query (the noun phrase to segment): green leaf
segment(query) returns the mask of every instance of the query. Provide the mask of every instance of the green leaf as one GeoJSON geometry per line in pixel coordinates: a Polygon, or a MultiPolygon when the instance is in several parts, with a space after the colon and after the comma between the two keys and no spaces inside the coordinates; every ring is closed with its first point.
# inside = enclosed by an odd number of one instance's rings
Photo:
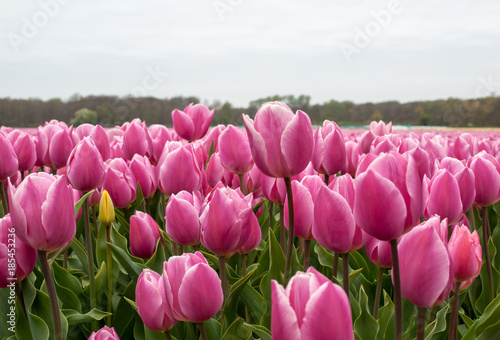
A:
{"type": "Polygon", "coordinates": [[[266,301],[262,295],[255,289],[250,285],[245,285],[241,293],[240,297],[243,302],[247,308],[252,318],[255,322],[259,322],[266,311],[267,306],[266,301]]]}
{"type": "Polygon", "coordinates": [[[359,336],[364,340],[376,339],[379,331],[379,325],[372,315],[369,310],[368,303],[368,298],[362,285],[359,292],[359,305],[361,313],[354,323],[354,329],[359,336]]]}
{"type": "Polygon", "coordinates": [[[146,262],[145,266],[158,273],[161,274],[163,270],[163,265],[166,260],[165,255],[161,238],[160,238],[157,243],[155,252],[151,258],[146,262]]]}
{"type": "Polygon", "coordinates": [[[247,327],[246,326],[243,320],[244,319],[238,318],[231,324],[225,333],[222,339],[223,340],[247,340],[251,339],[252,335],[252,331],[247,327]]]}
{"type": "Polygon", "coordinates": [[[442,336],[447,334],[447,327],[448,325],[446,317],[448,313],[449,309],[448,305],[445,305],[436,315],[436,319],[426,326],[425,331],[425,339],[438,339],[442,338],[442,336]]]}
{"type": "Polygon", "coordinates": [[[61,267],[55,262],[51,265],[52,270],[57,293],[59,299],[61,300],[63,308],[74,309],[80,312],[82,311],[82,307],[78,296],[82,293],[81,285],[77,278],[72,275],[66,270],[61,267]]]}
{"type": "Polygon", "coordinates": [[[75,238],[74,237],[70,245],[71,249],[74,251],[81,263],[83,268],[83,270],[88,276],[89,270],[89,266],[86,248],[75,238]]]}
{"type": "Polygon", "coordinates": [[[137,309],[135,306],[134,308],[135,302],[133,304],[129,303],[135,299],[135,290],[137,282],[135,280],[130,282],[123,292],[114,312],[113,319],[113,326],[121,339],[128,329],[133,327],[134,323],[134,316],[137,315],[137,309]]]}
{"type": "Polygon", "coordinates": [[[378,335],[378,340],[389,339],[393,339],[394,337],[395,318],[394,311],[394,305],[390,297],[385,290],[383,291],[384,297],[385,305],[379,309],[379,323],[380,327],[378,335]]]}
{"type": "Polygon", "coordinates": [[[238,318],[237,309],[239,297],[241,292],[254,273],[255,273],[256,269],[255,269],[249,273],[243,278],[242,278],[232,285],[230,289],[229,295],[223,308],[224,310],[224,316],[225,318],[224,323],[232,324],[231,323],[238,318]]]}
{"type": "Polygon", "coordinates": [[[93,190],[83,195],[83,197],[74,205],[75,211],[75,218],[77,217],[78,213],[84,202],[87,198],[89,196],[95,191],[93,190]]]}
{"type": "Polygon", "coordinates": [[[70,325],[85,323],[89,323],[93,321],[100,320],[104,319],[107,315],[108,316],[112,314],[94,308],[90,311],[84,314],[82,314],[75,310],[67,309],[63,309],[62,312],[66,317],[70,325]]]}
{"type": "Polygon", "coordinates": [[[271,335],[269,330],[263,326],[259,325],[245,323],[245,326],[249,328],[253,333],[260,337],[261,340],[272,340],[271,335]]]}
{"type": "Polygon", "coordinates": [[[217,340],[221,339],[220,330],[221,330],[220,323],[214,319],[212,318],[204,322],[205,331],[207,336],[207,340],[217,340]]]}
{"type": "Polygon", "coordinates": [[[129,275],[135,280],[137,280],[139,276],[145,267],[131,260],[132,255],[129,255],[128,252],[117,246],[110,243],[106,243],[110,246],[113,256],[122,268],[122,271],[126,272],[129,275]]]}

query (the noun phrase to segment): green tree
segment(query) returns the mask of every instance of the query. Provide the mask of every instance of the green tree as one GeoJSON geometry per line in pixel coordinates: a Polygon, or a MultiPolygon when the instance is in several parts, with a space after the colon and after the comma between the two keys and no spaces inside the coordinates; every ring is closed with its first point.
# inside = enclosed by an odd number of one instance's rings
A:
{"type": "Polygon", "coordinates": [[[86,108],[82,108],[75,112],[74,117],[70,122],[70,124],[77,126],[85,123],[94,124],[94,125],[98,123],[98,119],[97,112],[95,111],[90,110],[86,108]]]}

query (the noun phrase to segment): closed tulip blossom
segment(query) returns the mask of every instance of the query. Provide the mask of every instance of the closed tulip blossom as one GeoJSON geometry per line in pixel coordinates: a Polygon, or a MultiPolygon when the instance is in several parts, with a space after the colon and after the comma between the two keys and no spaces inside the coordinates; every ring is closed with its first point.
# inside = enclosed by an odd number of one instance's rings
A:
{"type": "Polygon", "coordinates": [[[158,185],[158,181],[155,167],[151,163],[147,157],[135,154],[130,162],[129,167],[139,184],[141,188],[144,198],[151,198],[155,193],[157,189],[158,185]]]}
{"type": "Polygon", "coordinates": [[[167,142],[173,140],[170,132],[165,126],[158,124],[154,124],[149,127],[148,131],[152,140],[153,154],[151,158],[151,163],[155,165],[157,164],[162,152],[164,147],[167,142]]]}
{"type": "Polygon", "coordinates": [[[467,212],[471,208],[475,198],[476,193],[475,186],[475,177],[473,171],[462,163],[462,162],[454,158],[446,157],[441,160],[439,166],[441,169],[445,169],[452,173],[456,180],[459,186],[460,192],[460,196],[463,207],[463,213],[467,212]]]}
{"type": "Polygon", "coordinates": [[[88,339],[89,340],[120,340],[120,339],[114,328],[114,327],[109,328],[108,326],[104,326],[104,327],[100,329],[96,334],[96,332],[92,332],[92,333],[88,339]]]}
{"type": "Polygon", "coordinates": [[[177,322],[173,315],[172,309],[167,300],[164,281],[161,275],[149,269],[145,269],[139,276],[135,290],[136,302],[138,313],[145,325],[149,328],[155,331],[160,331],[164,332],[171,329],[177,322]]]}
{"type": "Polygon", "coordinates": [[[448,243],[448,249],[450,253],[455,281],[462,282],[476,278],[480,273],[482,265],[482,250],[479,237],[476,230],[472,233],[470,231],[468,227],[464,225],[458,225],[454,228],[448,243]]]}
{"type": "Polygon", "coordinates": [[[50,156],[50,162],[45,164],[49,166],[53,169],[59,169],[64,167],[67,165],[68,159],[73,149],[78,143],[80,140],[76,133],[73,132],[73,127],[67,129],[61,129],[54,134],[51,139],[48,147],[48,151],[50,156]]]}
{"type": "Polygon", "coordinates": [[[335,122],[325,121],[322,126],[317,129],[314,135],[314,148],[312,156],[312,162],[314,169],[320,173],[331,176],[336,174],[345,166],[346,158],[346,151],[344,138],[339,127],[335,122]]]}
{"type": "Polygon", "coordinates": [[[391,248],[389,242],[379,240],[371,236],[366,245],[366,254],[370,261],[379,267],[384,268],[388,268],[392,267],[391,248]]]}
{"type": "Polygon", "coordinates": [[[69,182],[74,188],[83,192],[87,192],[99,187],[103,183],[105,176],[105,166],[103,162],[102,157],[99,151],[92,140],[85,136],[84,139],[78,143],[69,156],[66,172],[67,177],[69,182]]]}
{"type": "Polygon", "coordinates": [[[252,154],[255,163],[262,173],[271,177],[291,177],[298,174],[305,169],[311,159],[314,143],[311,122],[307,114],[300,110],[295,114],[286,104],[279,102],[270,102],[262,105],[256,114],[255,120],[250,119],[247,115],[243,115],[243,120],[249,141],[252,154]]]}
{"type": "Polygon", "coordinates": [[[222,165],[230,172],[236,174],[243,174],[249,171],[253,166],[253,161],[249,143],[246,133],[242,130],[230,124],[219,136],[219,154],[222,165]]]}
{"type": "Polygon", "coordinates": [[[262,189],[264,197],[265,197],[270,201],[275,204],[280,205],[284,205],[285,200],[286,196],[286,186],[284,180],[280,178],[275,178],[264,175],[262,175],[261,184],[262,189]]]}
{"type": "Polygon", "coordinates": [[[15,190],[9,185],[9,202],[11,213],[12,224],[16,226],[16,234],[25,243],[38,250],[42,250],[48,253],[52,252],[71,242],[75,234],[76,227],[73,194],[73,188],[67,185],[64,177],[57,177],[44,173],[34,173],[27,176],[15,190]]]}
{"type": "Polygon", "coordinates": [[[145,259],[150,258],[155,252],[157,243],[160,238],[159,230],[159,226],[153,218],[149,214],[137,211],[134,215],[130,217],[130,249],[133,256],[145,259]]]}
{"type": "Polygon", "coordinates": [[[108,192],[112,200],[115,207],[120,208],[125,208],[136,199],[137,187],[137,181],[133,173],[123,159],[119,158],[115,158],[109,162],[106,172],[105,179],[102,188],[108,192]]]}
{"type": "Polygon", "coordinates": [[[218,256],[225,256],[233,253],[243,246],[251,232],[252,204],[252,195],[243,196],[239,189],[236,190],[225,187],[217,187],[209,196],[200,216],[201,226],[201,244],[218,256]]]}
{"type": "Polygon", "coordinates": [[[209,110],[204,104],[197,104],[193,105],[191,102],[182,112],[175,108],[172,112],[173,127],[178,136],[189,141],[193,141],[202,138],[207,132],[214,114],[214,110],[209,110]]]}
{"type": "Polygon", "coordinates": [[[191,145],[187,145],[183,146],[180,146],[169,151],[165,149],[163,154],[157,167],[159,182],[159,187],[162,192],[167,195],[175,194],[183,190],[189,191],[190,192],[197,191],[201,188],[202,180],[202,174],[195,157],[193,153],[193,149],[191,145]]]}
{"type": "Polygon", "coordinates": [[[200,218],[199,217],[202,203],[201,194],[199,193],[190,193],[186,191],[182,191],[177,194],[172,194],[168,201],[165,214],[166,232],[175,242],[184,245],[196,245],[200,242],[201,230],[200,218]]]}
{"type": "Polygon", "coordinates": [[[136,118],[130,124],[127,128],[123,137],[122,152],[126,159],[131,160],[134,155],[137,154],[143,156],[151,157],[153,153],[153,144],[146,125],[145,122],[141,122],[140,119],[136,118]]]}
{"type": "Polygon", "coordinates": [[[440,222],[439,217],[436,216],[421,224],[413,229],[402,238],[398,246],[401,276],[401,286],[402,296],[418,306],[425,308],[430,308],[434,306],[442,294],[446,289],[449,295],[450,289],[448,286],[450,275],[450,267],[452,264],[448,250],[442,238],[447,229],[447,221],[440,222]]]}
{"type": "Polygon", "coordinates": [[[448,221],[451,225],[457,222],[463,217],[463,205],[461,200],[460,189],[457,181],[453,175],[447,170],[441,169],[434,173],[431,179],[424,177],[423,186],[423,206],[424,218],[427,219],[436,214],[444,218],[448,218],[448,221]]]}
{"type": "Polygon", "coordinates": [[[474,172],[475,178],[475,186],[476,192],[475,203],[481,206],[488,206],[493,204],[500,200],[500,166],[497,159],[483,151],[469,159],[468,166],[474,172]]]}
{"type": "Polygon", "coordinates": [[[350,306],[347,296],[343,290],[312,267],[305,272],[298,272],[293,276],[285,289],[275,280],[271,280],[272,288],[271,296],[272,300],[271,319],[271,335],[274,340],[329,339],[349,340],[354,338],[350,306]]]}
{"type": "Polygon", "coordinates": [[[164,282],[165,292],[168,304],[172,309],[174,318],[180,321],[197,322],[203,322],[210,319],[218,313],[222,306],[223,300],[223,294],[220,280],[215,270],[211,268],[204,256],[199,252],[193,253],[186,253],[181,256],[172,256],[164,264],[162,277],[164,282]]]}
{"type": "Polygon", "coordinates": [[[245,242],[240,249],[237,250],[237,253],[242,254],[246,254],[252,251],[258,247],[261,241],[262,235],[261,229],[256,215],[254,213],[251,218],[251,230],[250,234],[245,242]]]}
{"type": "Polygon", "coordinates": [[[22,171],[27,171],[32,169],[36,161],[36,145],[33,137],[19,130],[14,130],[7,135],[17,156],[19,164],[18,168],[22,171]]]}
{"type": "Polygon", "coordinates": [[[1,158],[0,167],[0,182],[2,182],[17,172],[19,167],[18,157],[17,156],[12,145],[6,135],[0,132],[0,160],[1,158]]]}
{"type": "Polygon", "coordinates": [[[36,250],[19,239],[19,237],[14,234],[10,213],[1,218],[0,221],[0,288],[8,287],[9,284],[13,282],[19,283],[32,272],[35,266],[37,257],[36,250]]]}

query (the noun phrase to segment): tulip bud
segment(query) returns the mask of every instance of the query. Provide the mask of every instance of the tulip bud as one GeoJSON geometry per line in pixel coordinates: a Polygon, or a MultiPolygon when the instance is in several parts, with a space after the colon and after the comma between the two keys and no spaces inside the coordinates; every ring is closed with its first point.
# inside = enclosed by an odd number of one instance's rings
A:
{"type": "Polygon", "coordinates": [[[346,149],[343,135],[339,127],[335,122],[325,121],[322,127],[318,128],[314,136],[314,148],[312,156],[312,162],[314,169],[320,173],[330,175],[334,175],[340,171],[344,167],[346,160],[346,149]]]}
{"type": "Polygon", "coordinates": [[[220,135],[219,140],[220,144],[219,148],[219,152],[221,163],[229,172],[236,174],[242,174],[248,172],[253,166],[253,162],[248,139],[244,131],[230,124],[220,135]]]}
{"type": "Polygon", "coordinates": [[[132,159],[129,165],[132,172],[139,183],[143,194],[144,198],[150,198],[155,194],[158,184],[157,176],[155,167],[152,165],[147,157],[135,154],[132,159]]]}
{"type": "Polygon", "coordinates": [[[183,190],[190,192],[198,191],[201,187],[202,181],[202,174],[193,153],[193,149],[191,145],[184,146],[181,146],[168,152],[167,146],[161,157],[157,168],[159,180],[159,187],[161,191],[167,195],[175,194],[183,190]]]}
{"type": "Polygon", "coordinates": [[[145,259],[150,258],[155,252],[157,243],[160,237],[159,230],[159,226],[153,218],[149,215],[140,211],[136,211],[134,215],[130,217],[130,249],[133,256],[145,259]]]}
{"type": "Polygon", "coordinates": [[[108,326],[104,326],[104,327],[100,329],[97,333],[93,332],[92,333],[88,339],[89,340],[120,340],[114,328],[114,327],[109,328],[108,326]]]}
{"type": "Polygon", "coordinates": [[[19,167],[18,158],[10,142],[6,136],[0,131],[0,160],[1,158],[0,167],[0,181],[4,182],[3,181],[17,172],[19,167]]]}
{"type": "Polygon", "coordinates": [[[111,199],[111,198],[106,190],[103,190],[100,201],[99,206],[99,218],[101,222],[105,224],[109,224],[113,222],[115,218],[115,212],[113,203],[111,199]]]}
{"type": "Polygon", "coordinates": [[[175,242],[184,245],[195,245],[200,242],[201,228],[199,216],[201,207],[201,195],[188,193],[187,191],[182,191],[177,194],[172,194],[168,201],[165,214],[166,232],[175,242]]]}
{"type": "Polygon", "coordinates": [[[85,136],[84,139],[77,144],[69,156],[66,171],[68,180],[74,188],[83,192],[87,192],[98,187],[103,183],[105,176],[105,167],[100,153],[92,140],[85,136]]]}
{"type": "Polygon", "coordinates": [[[465,225],[457,225],[453,230],[452,234],[449,240],[448,247],[452,261],[453,272],[455,281],[462,282],[476,278],[480,274],[482,263],[482,250],[479,237],[476,229],[472,234],[465,225]]]}
{"type": "Polygon", "coordinates": [[[178,136],[189,141],[193,141],[202,138],[207,132],[215,110],[209,110],[204,104],[198,104],[194,105],[191,103],[182,111],[175,109],[172,112],[173,127],[178,136]]]}
{"type": "Polygon", "coordinates": [[[136,199],[137,185],[137,181],[133,173],[123,159],[119,158],[115,158],[109,162],[104,182],[102,188],[108,191],[109,194],[113,201],[113,204],[118,208],[125,208],[136,199]]]}
{"type": "Polygon", "coordinates": [[[152,157],[151,156],[153,153],[153,146],[152,141],[147,129],[145,122],[141,122],[140,119],[136,118],[131,122],[126,131],[123,137],[123,143],[122,147],[123,155],[130,161],[135,154],[142,156],[152,157]]]}

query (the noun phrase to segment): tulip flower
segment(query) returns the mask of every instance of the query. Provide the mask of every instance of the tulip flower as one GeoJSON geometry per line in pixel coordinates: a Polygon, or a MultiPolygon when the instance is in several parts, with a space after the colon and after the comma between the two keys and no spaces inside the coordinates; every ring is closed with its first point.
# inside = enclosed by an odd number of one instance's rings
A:
{"type": "Polygon", "coordinates": [[[252,200],[252,195],[243,196],[239,189],[236,190],[224,187],[217,187],[208,198],[200,217],[201,225],[201,244],[218,256],[225,256],[234,252],[243,246],[251,232],[252,200]]]}
{"type": "Polygon", "coordinates": [[[275,204],[280,205],[284,205],[285,200],[286,196],[286,188],[284,180],[280,178],[275,178],[264,175],[262,175],[262,187],[263,195],[270,201],[275,204]]]}
{"type": "Polygon", "coordinates": [[[184,145],[170,151],[164,149],[164,153],[167,152],[166,156],[162,157],[159,162],[157,168],[159,180],[159,187],[162,192],[167,195],[175,194],[183,190],[190,192],[197,191],[201,188],[202,180],[201,171],[197,163],[193,153],[193,149],[191,145],[184,145]]]}
{"type": "Polygon", "coordinates": [[[168,129],[164,126],[159,124],[154,124],[149,127],[148,131],[152,140],[153,153],[151,159],[151,163],[155,165],[157,164],[162,152],[164,147],[167,142],[172,140],[172,136],[168,129]]]}
{"type": "Polygon", "coordinates": [[[138,313],[145,325],[149,328],[155,331],[160,331],[164,332],[171,329],[177,322],[173,315],[172,309],[167,300],[164,281],[161,275],[149,269],[145,269],[140,275],[137,282],[135,293],[138,313]]]}
{"type": "Polygon", "coordinates": [[[314,169],[320,173],[331,176],[339,172],[344,166],[346,162],[346,151],[344,138],[340,129],[335,122],[325,121],[322,126],[317,129],[314,135],[314,148],[312,156],[312,162],[314,169]]]}
{"type": "Polygon", "coordinates": [[[199,217],[202,203],[200,193],[190,193],[186,191],[182,191],[177,194],[172,194],[169,198],[165,213],[166,232],[175,242],[184,245],[196,245],[200,242],[201,230],[200,218],[199,217]]]}
{"type": "Polygon", "coordinates": [[[19,283],[31,273],[35,267],[37,256],[36,250],[20,240],[18,236],[15,235],[15,230],[11,220],[10,214],[6,214],[0,221],[0,288],[4,288],[13,283],[19,283]]]}
{"type": "Polygon", "coordinates": [[[483,151],[469,159],[468,165],[475,175],[475,188],[476,192],[475,203],[481,206],[488,206],[493,204],[500,200],[500,166],[497,160],[492,156],[483,151]]]}
{"type": "Polygon", "coordinates": [[[252,213],[251,218],[251,231],[249,236],[246,241],[241,248],[237,250],[237,253],[242,254],[247,254],[252,251],[258,247],[261,241],[262,235],[261,229],[256,215],[252,213]]]}
{"type": "Polygon", "coordinates": [[[242,130],[230,124],[219,136],[219,154],[222,166],[230,172],[236,174],[243,174],[249,171],[253,166],[253,162],[250,147],[246,133],[242,130]]]}
{"type": "Polygon", "coordinates": [[[155,167],[152,165],[147,157],[135,154],[130,162],[129,167],[132,172],[139,183],[144,197],[145,199],[151,198],[155,194],[158,184],[157,176],[155,167]]]}
{"type": "Polygon", "coordinates": [[[186,253],[181,256],[172,256],[164,263],[163,272],[163,279],[167,301],[173,313],[174,318],[180,321],[198,322],[203,322],[215,316],[222,306],[223,300],[223,294],[220,280],[215,270],[211,268],[204,256],[199,252],[193,253],[186,253]]]}
{"type": "Polygon", "coordinates": [[[226,128],[227,127],[221,124],[220,124],[210,129],[209,129],[208,133],[203,137],[203,148],[206,154],[209,154],[211,148],[213,143],[213,149],[214,153],[219,151],[219,139],[220,135],[226,128]]]}
{"type": "Polygon", "coordinates": [[[371,131],[366,131],[364,134],[359,137],[359,148],[362,153],[367,154],[369,153],[372,146],[372,144],[376,137],[371,131]]]}
{"type": "Polygon", "coordinates": [[[27,171],[32,169],[36,161],[36,147],[35,142],[33,137],[19,130],[14,130],[7,135],[17,156],[19,164],[18,168],[22,171],[27,171]]]}
{"type": "Polygon", "coordinates": [[[155,252],[157,243],[160,237],[159,230],[159,226],[153,218],[149,215],[140,211],[136,211],[134,215],[130,217],[130,249],[133,256],[145,259],[150,258],[155,252]]]}
{"type": "Polygon", "coordinates": [[[468,227],[464,225],[457,225],[453,230],[448,243],[448,249],[450,253],[455,281],[461,282],[473,279],[479,275],[482,265],[482,251],[479,236],[476,230],[472,233],[470,232],[468,227]]]}
{"type": "Polygon", "coordinates": [[[34,248],[39,250],[43,250],[49,253],[54,251],[69,243],[75,235],[76,224],[75,223],[73,189],[67,185],[64,177],[56,177],[43,173],[34,173],[27,176],[24,181],[20,184],[16,190],[11,186],[9,186],[9,202],[11,210],[11,219],[16,228],[16,234],[22,241],[34,248]]]}
{"type": "Polygon", "coordinates": [[[145,122],[141,122],[140,119],[136,118],[130,124],[124,134],[123,139],[123,143],[122,147],[123,155],[130,161],[135,154],[142,156],[152,157],[151,156],[153,153],[153,146],[152,141],[146,126],[145,122]]]}
{"type": "Polygon", "coordinates": [[[100,329],[97,333],[93,332],[92,333],[88,339],[89,340],[120,340],[114,328],[114,327],[109,328],[108,326],[104,326],[104,327],[100,329]]]}
{"type": "Polygon", "coordinates": [[[69,156],[66,172],[69,183],[76,189],[83,192],[87,192],[98,187],[103,183],[105,176],[105,167],[100,153],[92,140],[85,136],[84,139],[77,144],[69,156]]]}
{"type": "Polygon", "coordinates": [[[447,231],[447,221],[440,222],[439,217],[436,216],[416,227],[410,232],[403,236],[398,246],[401,276],[401,288],[402,296],[418,306],[425,308],[433,307],[440,296],[447,287],[449,281],[449,277],[451,262],[448,250],[442,239],[443,233],[438,230],[447,231]]]}
{"type": "MultiPolygon", "coordinates": [[[[261,196],[262,194],[261,186],[262,180],[262,174],[257,167],[254,167],[244,174],[243,175],[243,188],[246,193],[254,193],[254,196],[261,196]]],[[[239,176],[233,176],[231,183],[232,183],[231,187],[236,188],[240,187],[241,189],[241,184],[239,176]]]]}
{"type": "Polygon", "coordinates": [[[379,267],[384,268],[388,268],[392,267],[391,248],[389,242],[379,240],[371,236],[369,240],[366,244],[366,253],[369,260],[379,267]]]}
{"type": "Polygon", "coordinates": [[[292,277],[286,289],[275,280],[271,281],[272,286],[271,335],[274,340],[327,339],[340,339],[345,340],[354,339],[350,306],[345,292],[337,285],[333,283],[311,266],[306,273],[298,272],[292,277]]]}
{"type": "Polygon", "coordinates": [[[73,131],[72,127],[69,129],[61,129],[54,134],[51,139],[49,143],[48,149],[49,157],[49,162],[45,164],[49,166],[53,169],[59,169],[66,166],[70,155],[73,149],[78,143],[80,141],[78,136],[73,131]]]}
{"type": "Polygon", "coordinates": [[[109,194],[105,189],[102,193],[99,205],[99,218],[103,223],[108,224],[112,223],[114,221],[115,217],[115,212],[113,203],[109,194]]]}
{"type": "MultiPolygon", "coordinates": [[[[0,163],[0,182],[2,182],[17,172],[19,168],[18,158],[11,143],[5,134],[0,131],[0,159],[2,160],[0,163]]],[[[3,190],[3,184],[2,187],[3,190]]]]}
{"type": "Polygon", "coordinates": [[[175,108],[172,112],[173,127],[178,136],[189,141],[193,141],[202,138],[207,132],[211,122],[215,110],[209,110],[204,104],[197,104],[193,105],[191,102],[182,112],[175,108]]]}
{"type": "Polygon", "coordinates": [[[476,193],[475,188],[475,177],[473,172],[460,161],[454,158],[446,157],[441,160],[439,166],[441,169],[445,169],[452,173],[456,180],[459,186],[460,192],[460,196],[463,207],[463,213],[467,212],[471,208],[475,198],[476,193]]]}
{"type": "Polygon", "coordinates": [[[423,186],[423,198],[424,218],[428,219],[432,216],[436,214],[443,218],[447,218],[449,223],[453,224],[457,222],[462,218],[463,212],[463,207],[461,199],[460,190],[458,183],[454,176],[448,170],[441,169],[434,173],[431,179],[424,177],[423,186]]]}
{"type": "Polygon", "coordinates": [[[125,208],[136,199],[137,185],[137,181],[134,175],[123,159],[119,158],[116,158],[108,162],[108,168],[107,168],[104,182],[102,186],[104,190],[107,190],[112,200],[115,207],[120,208],[125,208]]]}
{"type": "Polygon", "coordinates": [[[249,141],[252,154],[255,163],[262,173],[271,177],[291,177],[298,174],[305,169],[311,159],[314,143],[311,123],[307,114],[300,110],[294,115],[290,108],[285,104],[280,102],[270,102],[262,105],[256,114],[254,122],[247,115],[243,115],[243,120],[249,141]]]}
{"type": "Polygon", "coordinates": [[[372,133],[377,136],[381,136],[389,134],[392,132],[392,121],[387,124],[381,120],[377,122],[375,121],[371,121],[369,128],[372,133]]]}

